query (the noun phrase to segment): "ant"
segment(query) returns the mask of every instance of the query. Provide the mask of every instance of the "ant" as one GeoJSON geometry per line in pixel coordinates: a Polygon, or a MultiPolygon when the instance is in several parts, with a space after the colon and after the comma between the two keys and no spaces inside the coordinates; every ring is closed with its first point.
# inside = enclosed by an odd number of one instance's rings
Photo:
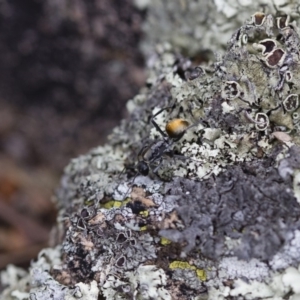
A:
{"type": "Polygon", "coordinates": [[[153,141],[150,145],[144,145],[137,155],[138,161],[136,165],[137,173],[133,180],[133,182],[138,174],[145,176],[149,175],[150,170],[154,174],[159,177],[157,173],[163,161],[163,156],[186,158],[182,155],[175,154],[173,148],[172,150],[173,143],[179,141],[183,136],[187,130],[199,124],[199,121],[191,125],[188,121],[180,118],[175,118],[166,123],[165,132],[164,132],[155,121],[155,117],[157,116],[165,110],[173,107],[174,106],[169,106],[159,110],[159,111],[152,116],[151,121],[152,124],[160,134],[163,138],[158,140],[153,141]]]}
{"type": "MultiPolygon", "coordinates": [[[[183,155],[178,154],[174,154],[173,143],[179,141],[183,137],[187,130],[199,124],[200,120],[191,125],[189,122],[181,118],[176,118],[171,120],[165,125],[165,133],[156,122],[154,117],[156,117],[165,110],[175,107],[173,105],[161,109],[156,113],[152,116],[151,121],[152,124],[160,134],[162,137],[161,139],[155,140],[151,143],[142,147],[137,156],[138,160],[135,167],[136,171],[137,171],[133,178],[132,185],[139,174],[143,176],[148,176],[150,172],[160,178],[161,177],[157,173],[163,162],[163,157],[167,156],[171,158],[177,157],[183,159],[189,159],[183,155]]],[[[130,188],[128,188],[124,198],[125,199],[129,192],[130,188]]],[[[127,169],[126,165],[120,175],[127,169]]]]}

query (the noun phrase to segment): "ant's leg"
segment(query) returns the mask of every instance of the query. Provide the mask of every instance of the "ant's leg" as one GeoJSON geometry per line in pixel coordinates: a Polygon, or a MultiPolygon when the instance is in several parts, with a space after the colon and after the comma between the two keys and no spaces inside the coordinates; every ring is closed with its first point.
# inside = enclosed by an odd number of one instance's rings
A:
{"type": "Polygon", "coordinates": [[[141,149],[139,151],[137,155],[138,160],[140,160],[141,157],[142,161],[144,159],[144,155],[147,150],[149,147],[149,145],[143,145],[141,149]]]}
{"type": "Polygon", "coordinates": [[[175,154],[174,153],[173,158],[176,158],[183,161],[188,160],[196,162],[200,162],[196,159],[194,159],[188,156],[186,156],[182,154],[175,154]]]}
{"type": "Polygon", "coordinates": [[[139,174],[137,173],[139,172],[137,172],[132,180],[130,185],[132,186],[129,186],[125,194],[124,195],[122,202],[123,201],[129,196],[130,189],[131,190],[132,190],[134,183],[135,180],[139,174]]]}
{"type": "Polygon", "coordinates": [[[164,159],[160,158],[158,165],[154,166],[156,167],[152,169],[151,167],[152,174],[153,173],[159,180],[160,178],[159,174],[158,176],[158,171],[160,168],[163,162],[163,160],[164,159]]]}
{"type": "Polygon", "coordinates": [[[123,174],[124,174],[127,169],[125,165],[124,168],[122,170],[119,174],[118,179],[120,179],[123,174]]]}
{"type": "Polygon", "coordinates": [[[185,128],[184,132],[188,131],[189,129],[197,126],[200,124],[204,125],[203,124],[202,122],[204,121],[201,119],[200,119],[196,121],[192,124],[185,128]]]}
{"type": "Polygon", "coordinates": [[[174,107],[174,105],[170,105],[172,106],[168,106],[161,109],[156,113],[152,116],[152,120],[154,118],[162,112],[167,109],[174,107]]]}
{"type": "Polygon", "coordinates": [[[158,176],[157,173],[162,164],[162,161],[160,161],[160,162],[152,171],[154,174],[158,176]]]}
{"type": "Polygon", "coordinates": [[[154,118],[164,111],[165,110],[169,108],[172,108],[173,106],[174,105],[170,106],[160,109],[157,113],[152,116],[151,121],[151,122],[156,129],[162,136],[162,137],[166,138],[168,137],[167,135],[159,126],[155,121],[154,118]]]}
{"type": "Polygon", "coordinates": [[[160,167],[161,164],[155,168],[152,172],[153,179],[156,179],[161,180],[161,178],[158,173],[158,171],[160,167]]]}

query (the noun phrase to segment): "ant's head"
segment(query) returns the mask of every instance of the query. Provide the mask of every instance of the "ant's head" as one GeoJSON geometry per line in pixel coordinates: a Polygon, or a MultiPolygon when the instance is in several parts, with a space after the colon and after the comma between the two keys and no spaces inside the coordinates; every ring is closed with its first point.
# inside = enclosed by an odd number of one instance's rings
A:
{"type": "Polygon", "coordinates": [[[184,134],[186,130],[189,126],[189,124],[186,120],[182,119],[173,119],[166,124],[166,131],[169,137],[175,140],[176,141],[180,140],[184,134]]]}
{"type": "Polygon", "coordinates": [[[139,161],[137,165],[137,169],[140,174],[144,176],[147,176],[149,173],[149,168],[148,164],[144,161],[139,161]]]}

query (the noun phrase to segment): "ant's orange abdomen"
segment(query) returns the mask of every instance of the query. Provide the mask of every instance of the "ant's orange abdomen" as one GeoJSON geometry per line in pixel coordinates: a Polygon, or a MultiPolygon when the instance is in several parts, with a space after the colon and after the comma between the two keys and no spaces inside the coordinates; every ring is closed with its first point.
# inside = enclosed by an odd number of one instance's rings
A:
{"type": "Polygon", "coordinates": [[[189,124],[186,120],[182,119],[173,119],[166,124],[166,131],[169,137],[173,139],[180,139],[189,125],[189,124]]]}

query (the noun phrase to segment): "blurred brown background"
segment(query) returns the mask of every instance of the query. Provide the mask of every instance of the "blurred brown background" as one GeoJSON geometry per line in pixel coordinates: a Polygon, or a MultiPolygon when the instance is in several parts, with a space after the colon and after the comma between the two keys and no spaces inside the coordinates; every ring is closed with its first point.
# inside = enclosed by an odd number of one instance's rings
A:
{"type": "Polygon", "coordinates": [[[141,38],[141,24],[146,12],[137,11],[130,0],[4,0],[0,4],[0,270],[10,263],[24,267],[28,266],[30,259],[34,258],[41,248],[46,246],[49,232],[55,221],[56,211],[50,200],[64,168],[70,159],[104,142],[107,134],[125,115],[124,107],[127,100],[134,96],[144,82],[143,59],[137,47],[141,38]]]}

